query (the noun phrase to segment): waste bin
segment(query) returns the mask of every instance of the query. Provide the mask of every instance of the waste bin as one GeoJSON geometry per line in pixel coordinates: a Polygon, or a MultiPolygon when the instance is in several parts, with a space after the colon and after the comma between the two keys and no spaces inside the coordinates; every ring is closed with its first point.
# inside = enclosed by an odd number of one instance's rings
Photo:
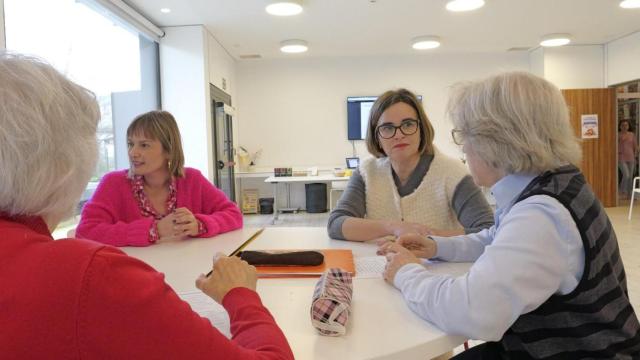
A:
{"type": "Polygon", "coordinates": [[[273,212],[273,208],[274,198],[270,197],[268,198],[260,198],[259,201],[260,213],[263,214],[272,214],[273,212]]]}
{"type": "Polygon", "coordinates": [[[312,183],[308,184],[305,184],[306,202],[306,211],[309,213],[321,213],[327,211],[327,188],[326,184],[322,183],[312,183]]]}

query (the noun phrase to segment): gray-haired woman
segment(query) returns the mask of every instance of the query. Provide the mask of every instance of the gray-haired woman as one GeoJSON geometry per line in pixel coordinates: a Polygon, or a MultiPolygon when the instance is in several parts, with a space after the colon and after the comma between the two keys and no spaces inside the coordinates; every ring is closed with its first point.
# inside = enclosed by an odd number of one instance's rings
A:
{"type": "Polygon", "coordinates": [[[292,359],[293,355],[284,336],[256,294],[256,269],[237,258],[219,257],[212,276],[200,275],[195,285],[226,308],[230,315],[233,341],[226,338],[206,319],[193,312],[164,281],[163,275],[136,259],[129,257],[118,249],[91,241],[70,239],[54,241],[49,233],[75,206],[95,166],[96,154],[96,129],[100,112],[93,95],[64,77],[50,66],[32,58],[0,53],[0,200],[0,334],[0,351],[2,359],[69,359],[73,358],[136,359],[292,359]]]}
{"type": "Polygon", "coordinates": [[[458,355],[463,359],[511,358],[516,359],[574,359],[581,358],[636,359],[640,357],[640,325],[629,301],[624,270],[613,228],[602,206],[575,165],[581,160],[581,150],[570,126],[567,107],[559,90],[547,81],[527,73],[515,72],[457,86],[449,100],[448,111],[455,127],[452,133],[455,142],[463,147],[474,181],[479,185],[490,186],[497,201],[495,226],[475,234],[446,238],[409,235],[400,238],[397,243],[382,244],[379,252],[387,254],[389,261],[384,275],[386,280],[401,290],[409,306],[420,316],[447,332],[489,342],[458,355]],[[457,278],[429,273],[415,256],[450,261],[475,262],[466,275],[457,278]]]}

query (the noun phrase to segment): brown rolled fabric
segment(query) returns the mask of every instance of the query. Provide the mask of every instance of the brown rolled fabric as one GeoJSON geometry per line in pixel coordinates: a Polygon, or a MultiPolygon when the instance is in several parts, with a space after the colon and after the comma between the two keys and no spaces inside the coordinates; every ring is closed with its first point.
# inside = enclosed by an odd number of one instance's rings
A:
{"type": "Polygon", "coordinates": [[[346,327],[350,314],[351,302],[353,290],[352,277],[350,273],[338,268],[331,268],[322,275],[316,286],[312,300],[311,311],[311,320],[312,324],[321,335],[330,336],[340,336],[346,334],[346,327]]]}
{"type": "Polygon", "coordinates": [[[316,266],[321,265],[324,261],[324,256],[321,252],[315,251],[290,251],[286,252],[250,251],[242,251],[238,256],[243,260],[252,265],[257,266],[316,266]]]}

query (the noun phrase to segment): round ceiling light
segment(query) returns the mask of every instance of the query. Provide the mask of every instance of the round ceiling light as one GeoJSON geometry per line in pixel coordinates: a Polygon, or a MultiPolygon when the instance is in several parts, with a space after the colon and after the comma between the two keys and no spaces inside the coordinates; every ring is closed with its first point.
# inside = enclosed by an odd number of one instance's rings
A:
{"type": "Polygon", "coordinates": [[[301,2],[297,0],[277,0],[275,1],[271,1],[269,5],[267,5],[265,9],[267,13],[277,16],[289,16],[296,15],[302,12],[303,8],[301,2]]]}
{"type": "Polygon", "coordinates": [[[540,42],[540,45],[546,47],[554,47],[566,45],[570,43],[571,42],[570,35],[568,34],[550,34],[545,36],[544,36],[540,42]]]}
{"type": "Polygon", "coordinates": [[[421,36],[412,39],[412,47],[417,50],[424,50],[437,48],[441,45],[440,38],[436,36],[421,36]]]}
{"type": "Polygon", "coordinates": [[[169,8],[161,8],[160,11],[161,12],[165,14],[167,14],[171,12],[171,9],[169,8]]]}
{"type": "Polygon", "coordinates": [[[299,53],[306,52],[308,49],[308,45],[306,41],[297,39],[292,39],[290,40],[286,40],[281,42],[280,45],[280,49],[282,52],[289,53],[299,53]]]}
{"type": "Polygon", "coordinates": [[[640,0],[621,0],[619,6],[626,9],[639,8],[640,8],[640,0]]]}
{"type": "Polygon", "coordinates": [[[450,11],[456,12],[469,11],[477,9],[485,5],[485,0],[451,0],[446,5],[446,9],[450,11]]]}

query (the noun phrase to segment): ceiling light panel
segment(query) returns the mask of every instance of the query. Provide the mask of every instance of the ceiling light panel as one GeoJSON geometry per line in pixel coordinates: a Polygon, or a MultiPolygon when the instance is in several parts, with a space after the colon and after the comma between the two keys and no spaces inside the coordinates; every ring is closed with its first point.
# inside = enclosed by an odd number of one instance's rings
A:
{"type": "Polygon", "coordinates": [[[440,38],[436,36],[421,36],[412,39],[412,47],[417,50],[424,50],[433,49],[439,47],[441,44],[440,38]]]}
{"type": "Polygon", "coordinates": [[[571,42],[571,38],[569,34],[550,34],[543,37],[540,42],[540,45],[546,47],[552,47],[563,46],[568,44],[571,42]]]}
{"type": "Polygon", "coordinates": [[[272,1],[265,8],[266,12],[272,15],[279,16],[289,16],[296,15],[302,12],[303,9],[300,1],[288,0],[290,1],[280,0],[272,1]]]}
{"type": "Polygon", "coordinates": [[[623,8],[628,9],[640,8],[640,0],[621,0],[619,6],[623,8]]]}
{"type": "Polygon", "coordinates": [[[485,5],[485,0],[451,0],[446,5],[446,9],[453,12],[458,12],[469,11],[477,9],[485,5]]]}
{"type": "Polygon", "coordinates": [[[308,49],[308,45],[306,41],[297,39],[292,39],[290,40],[286,40],[281,42],[280,45],[280,49],[282,52],[289,53],[302,53],[307,51],[308,49]]]}

